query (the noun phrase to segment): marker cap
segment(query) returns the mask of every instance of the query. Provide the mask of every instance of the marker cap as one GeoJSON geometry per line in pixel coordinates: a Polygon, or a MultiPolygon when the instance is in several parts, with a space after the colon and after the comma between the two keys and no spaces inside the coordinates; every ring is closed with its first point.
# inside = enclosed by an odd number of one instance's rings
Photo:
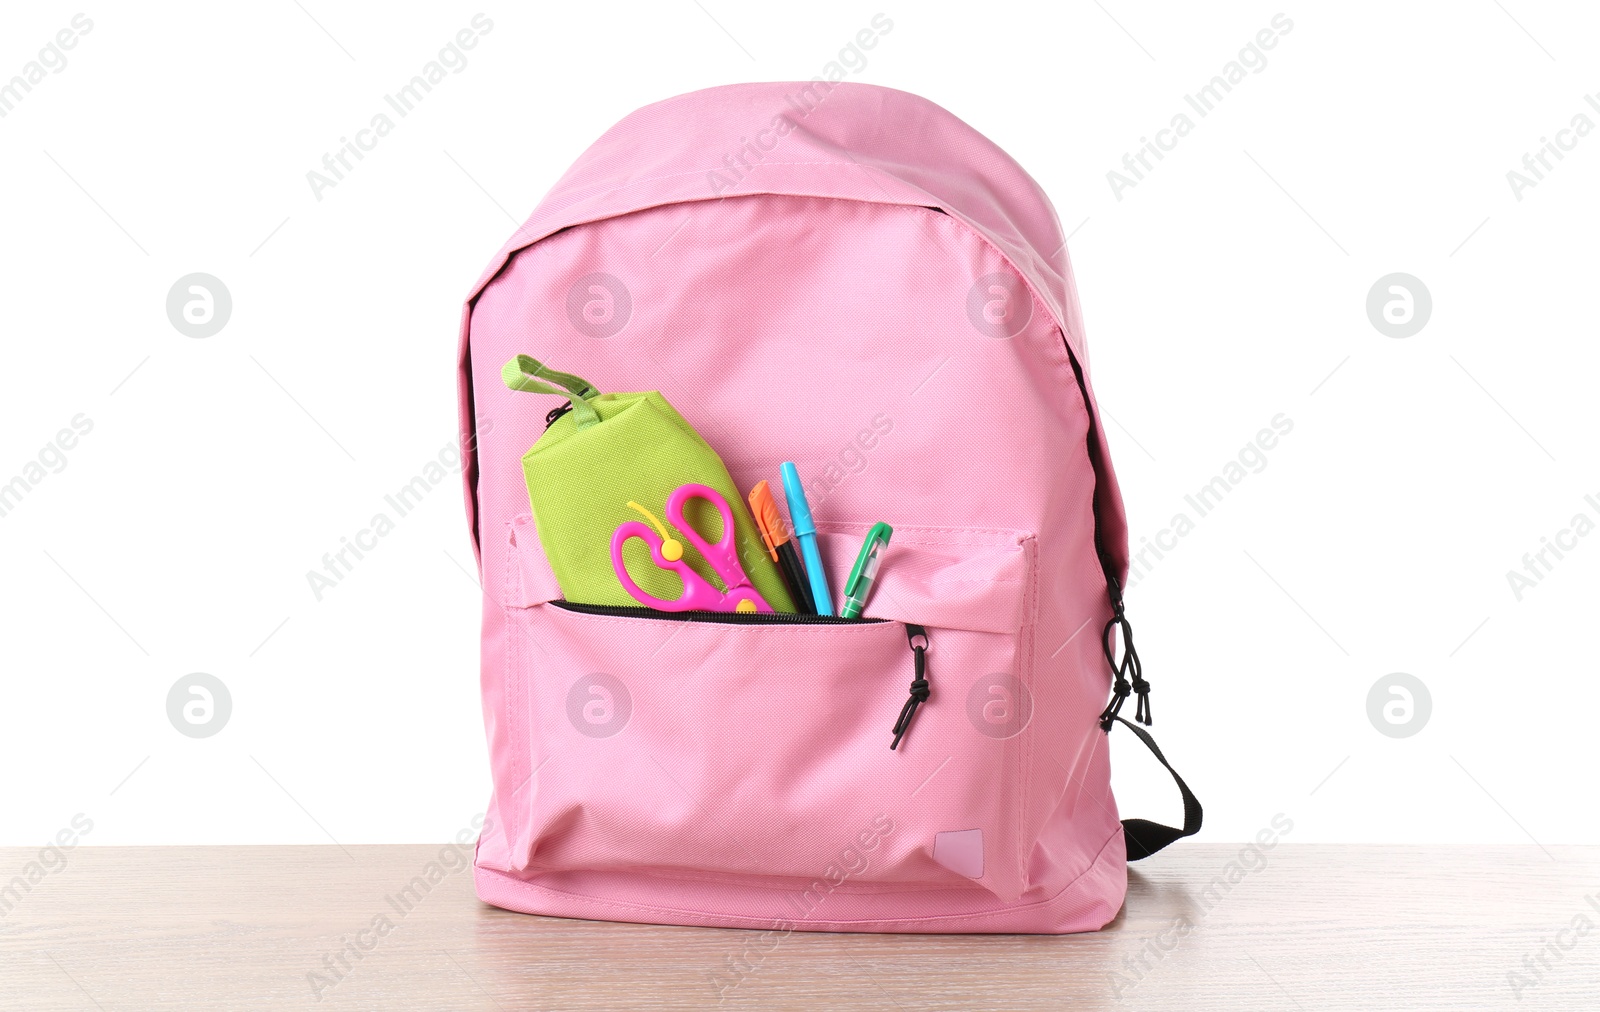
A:
{"type": "Polygon", "coordinates": [[[815,526],[796,467],[792,462],[783,462],[780,466],[780,472],[784,486],[794,533],[799,536],[815,534],[815,526]]]}
{"type": "Polygon", "coordinates": [[[748,500],[761,537],[774,561],[779,561],[778,548],[789,541],[789,535],[767,481],[763,480],[755,485],[749,494],[748,500]]]}

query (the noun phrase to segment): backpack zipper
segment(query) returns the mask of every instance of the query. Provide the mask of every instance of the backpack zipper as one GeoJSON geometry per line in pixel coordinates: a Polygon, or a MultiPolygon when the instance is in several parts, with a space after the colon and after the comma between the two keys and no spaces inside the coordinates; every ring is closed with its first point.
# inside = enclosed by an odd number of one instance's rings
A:
{"type": "MultiPolygon", "coordinates": [[[[562,610],[575,613],[669,621],[677,620],[717,624],[754,625],[848,625],[885,624],[889,619],[848,619],[840,617],[789,613],[723,612],[700,610],[670,612],[639,606],[583,604],[553,599],[548,603],[562,610]]],[[[926,656],[930,641],[926,627],[904,622],[908,644],[913,656],[913,680],[910,685],[908,697],[892,729],[891,750],[896,750],[907,732],[918,709],[930,697],[930,685],[927,679],[926,656]]]]}
{"type": "Polygon", "coordinates": [[[1122,590],[1115,574],[1115,567],[1104,544],[1098,487],[1103,467],[1099,447],[1097,414],[1092,408],[1083,370],[1063,331],[1062,338],[1088,418],[1086,447],[1096,478],[1096,488],[1091,500],[1094,528],[1093,537],[1096,553],[1102,569],[1113,614],[1102,630],[1102,649],[1114,678],[1112,699],[1100,715],[1099,722],[1102,730],[1108,733],[1130,693],[1138,695],[1135,720],[1146,725],[1153,724],[1149,699],[1151,686],[1142,676],[1142,665],[1134,646],[1131,625],[1126,617],[1122,590]],[[1123,654],[1120,663],[1116,658],[1116,636],[1119,632],[1122,638],[1123,654]]]}
{"type": "Polygon", "coordinates": [[[676,620],[698,622],[743,625],[846,625],[879,624],[889,620],[870,618],[847,619],[839,616],[790,613],[728,612],[697,610],[671,612],[640,606],[603,605],[576,603],[563,600],[551,600],[550,604],[562,610],[585,614],[670,621],[676,620]]]}

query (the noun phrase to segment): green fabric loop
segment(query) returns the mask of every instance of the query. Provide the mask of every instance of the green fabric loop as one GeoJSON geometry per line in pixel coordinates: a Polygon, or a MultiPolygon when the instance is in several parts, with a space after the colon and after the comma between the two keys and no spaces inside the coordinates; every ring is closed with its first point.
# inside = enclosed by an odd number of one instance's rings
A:
{"type": "Polygon", "coordinates": [[[504,364],[502,371],[502,380],[509,389],[516,391],[550,394],[566,397],[572,402],[572,412],[577,428],[582,429],[599,423],[600,417],[587,399],[600,395],[600,391],[586,380],[575,375],[550,369],[528,355],[519,354],[504,364]]]}

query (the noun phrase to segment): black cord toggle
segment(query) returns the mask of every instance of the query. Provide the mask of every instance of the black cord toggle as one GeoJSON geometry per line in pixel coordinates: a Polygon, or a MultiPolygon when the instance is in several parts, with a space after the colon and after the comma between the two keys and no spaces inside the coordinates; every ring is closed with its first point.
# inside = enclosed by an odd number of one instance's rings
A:
{"type": "Polygon", "coordinates": [[[1127,619],[1120,593],[1113,593],[1112,598],[1113,612],[1103,631],[1102,644],[1105,657],[1114,676],[1113,697],[1099,718],[1101,729],[1108,733],[1130,693],[1137,694],[1135,721],[1147,725],[1153,724],[1149,695],[1152,686],[1142,677],[1142,664],[1134,646],[1131,624],[1127,619]],[[1116,635],[1120,631],[1123,647],[1121,661],[1116,658],[1116,635]]]}
{"type": "Polygon", "coordinates": [[[926,655],[928,640],[925,628],[916,625],[906,624],[907,638],[913,652],[914,666],[914,678],[909,689],[909,697],[902,709],[893,729],[894,738],[890,748],[894,751],[907,732],[918,707],[930,697],[930,685],[926,678],[926,655]]]}
{"type": "Polygon", "coordinates": [[[1113,688],[1112,699],[1100,716],[1099,721],[1102,731],[1108,732],[1120,713],[1121,708],[1131,690],[1128,682],[1119,676],[1113,688]]]}
{"type": "Polygon", "coordinates": [[[1132,684],[1133,690],[1138,698],[1135,717],[1136,721],[1148,726],[1153,723],[1149,698],[1151,687],[1148,681],[1136,675],[1132,684]]]}

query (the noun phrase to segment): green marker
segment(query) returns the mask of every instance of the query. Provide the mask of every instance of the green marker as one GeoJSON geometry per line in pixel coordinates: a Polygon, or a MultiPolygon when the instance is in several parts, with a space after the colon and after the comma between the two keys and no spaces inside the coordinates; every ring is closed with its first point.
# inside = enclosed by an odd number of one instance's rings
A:
{"type": "Polygon", "coordinates": [[[840,613],[843,618],[854,619],[860,616],[876,577],[880,565],[881,551],[889,542],[893,531],[889,524],[878,522],[871,528],[845,585],[844,591],[845,597],[840,613]]]}

